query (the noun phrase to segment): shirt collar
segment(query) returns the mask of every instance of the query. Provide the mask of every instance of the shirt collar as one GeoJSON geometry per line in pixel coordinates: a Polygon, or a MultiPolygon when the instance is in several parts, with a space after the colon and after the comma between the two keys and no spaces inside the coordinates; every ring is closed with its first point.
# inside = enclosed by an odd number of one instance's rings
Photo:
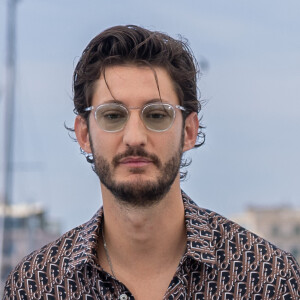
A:
{"type": "Polygon", "coordinates": [[[103,206],[96,213],[91,220],[82,225],[77,228],[77,233],[73,242],[70,259],[68,267],[68,271],[72,271],[74,269],[80,269],[84,265],[89,263],[93,265],[97,265],[97,248],[98,240],[100,235],[101,225],[103,217],[103,206]]]}
{"type": "MultiPolygon", "coordinates": [[[[191,258],[199,262],[202,262],[215,268],[216,262],[215,245],[216,243],[214,237],[212,228],[209,224],[209,211],[198,207],[182,190],[182,196],[185,212],[185,218],[187,233],[187,250],[186,255],[191,258]]],[[[85,264],[89,263],[93,265],[97,265],[97,245],[100,234],[102,219],[103,221],[103,206],[92,218],[91,220],[75,229],[77,233],[74,240],[69,242],[73,244],[70,250],[72,251],[68,267],[68,271],[81,268],[85,264]]],[[[68,242],[68,238],[66,238],[66,243],[68,242]]]]}
{"type": "Polygon", "coordinates": [[[202,262],[215,268],[217,263],[216,254],[216,238],[213,229],[210,224],[211,222],[209,213],[210,211],[201,208],[195,203],[182,191],[182,196],[185,212],[185,218],[187,233],[187,256],[199,262],[202,262]]]}

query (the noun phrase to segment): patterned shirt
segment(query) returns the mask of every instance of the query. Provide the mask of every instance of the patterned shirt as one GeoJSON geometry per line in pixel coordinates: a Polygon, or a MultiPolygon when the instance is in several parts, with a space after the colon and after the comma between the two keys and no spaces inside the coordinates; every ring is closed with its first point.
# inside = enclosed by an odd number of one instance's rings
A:
{"type": "MultiPolygon", "coordinates": [[[[174,276],[165,294],[164,299],[223,299],[250,299],[254,300],[265,299],[300,299],[300,267],[292,256],[238,225],[214,212],[200,208],[187,196],[183,193],[187,234],[187,247],[174,276]]],[[[134,298],[126,286],[104,271],[98,263],[97,254],[97,244],[101,231],[101,224],[103,217],[103,209],[100,209],[90,221],[66,233],[62,237],[25,257],[11,273],[7,280],[3,299],[42,299],[46,300],[63,299],[108,299],[133,300],[134,298]]]]}

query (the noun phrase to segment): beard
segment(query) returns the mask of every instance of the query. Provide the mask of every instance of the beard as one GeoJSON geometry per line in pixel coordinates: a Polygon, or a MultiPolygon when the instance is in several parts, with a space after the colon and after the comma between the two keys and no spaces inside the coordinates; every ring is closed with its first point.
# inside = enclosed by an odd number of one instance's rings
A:
{"type": "MultiPolygon", "coordinates": [[[[169,191],[173,183],[179,172],[180,164],[182,156],[183,138],[182,139],[180,145],[175,153],[164,165],[156,155],[147,153],[142,147],[130,147],[125,152],[114,157],[111,164],[101,155],[96,154],[93,147],[92,141],[90,141],[94,161],[93,170],[98,176],[101,182],[114,196],[118,201],[123,203],[132,207],[149,207],[158,203],[169,191]],[[137,180],[130,182],[118,182],[113,178],[114,171],[118,166],[120,159],[124,158],[129,156],[137,156],[149,158],[159,171],[159,174],[156,180],[145,180],[137,178],[137,180]]],[[[128,169],[133,174],[140,174],[144,172],[143,170],[137,168],[128,169]]]]}

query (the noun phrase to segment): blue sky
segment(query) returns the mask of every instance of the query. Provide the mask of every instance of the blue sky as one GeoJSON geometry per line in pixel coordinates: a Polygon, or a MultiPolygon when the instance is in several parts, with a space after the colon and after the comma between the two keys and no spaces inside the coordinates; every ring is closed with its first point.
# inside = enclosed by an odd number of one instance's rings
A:
{"type": "MultiPolygon", "coordinates": [[[[74,120],[72,101],[72,73],[79,56],[90,39],[107,27],[120,24],[134,24],[165,32],[176,38],[179,33],[188,39],[197,59],[209,61],[209,68],[203,71],[199,85],[202,97],[207,103],[203,110],[203,122],[206,126],[207,141],[204,147],[187,153],[193,160],[187,181],[182,184],[185,191],[201,206],[212,209],[226,216],[242,210],[250,204],[267,206],[285,204],[298,205],[300,197],[300,161],[299,157],[300,149],[299,133],[300,125],[300,33],[300,1],[220,1],[143,1],[130,0],[126,1],[30,0],[20,0],[18,5],[17,40],[17,82],[15,148],[14,202],[41,202],[49,211],[49,215],[61,221],[63,231],[88,220],[101,204],[101,197],[98,179],[80,154],[78,145],[70,140],[63,124],[72,125],[74,120]]],[[[0,118],[3,122],[4,69],[6,1],[1,1],[0,6],[0,118]]],[[[1,158],[0,180],[3,181],[3,158],[1,158]]],[[[3,133],[0,129],[1,146],[3,144],[3,133]]],[[[4,151],[0,148],[1,157],[4,151]]]]}

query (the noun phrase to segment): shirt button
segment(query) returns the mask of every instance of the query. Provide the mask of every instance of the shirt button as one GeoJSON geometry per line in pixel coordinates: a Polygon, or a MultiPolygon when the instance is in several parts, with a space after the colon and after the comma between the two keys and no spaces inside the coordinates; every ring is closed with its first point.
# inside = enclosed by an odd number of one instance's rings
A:
{"type": "Polygon", "coordinates": [[[129,297],[125,294],[121,294],[119,298],[121,300],[127,300],[128,298],[129,297]]]}

